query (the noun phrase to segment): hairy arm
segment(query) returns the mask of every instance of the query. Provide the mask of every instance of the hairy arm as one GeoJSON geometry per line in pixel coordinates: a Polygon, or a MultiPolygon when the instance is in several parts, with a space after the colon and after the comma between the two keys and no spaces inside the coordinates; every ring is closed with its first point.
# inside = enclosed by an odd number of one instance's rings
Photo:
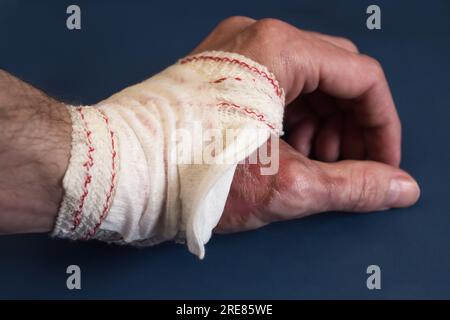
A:
{"type": "Polygon", "coordinates": [[[4,71],[0,70],[0,233],[48,232],[52,229],[54,222],[63,193],[62,180],[70,157],[71,129],[70,117],[63,104],[49,97],[41,91],[27,84],[4,71]]]}

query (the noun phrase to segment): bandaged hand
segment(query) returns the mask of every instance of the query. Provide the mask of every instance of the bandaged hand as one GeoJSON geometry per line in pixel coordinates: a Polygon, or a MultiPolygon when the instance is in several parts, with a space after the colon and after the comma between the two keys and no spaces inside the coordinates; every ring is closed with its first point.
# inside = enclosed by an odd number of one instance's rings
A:
{"type": "MultiPolygon", "coordinates": [[[[54,190],[44,209],[39,211],[42,217],[28,228],[13,228],[22,232],[29,230],[48,231],[49,216],[57,220],[52,227],[54,236],[80,240],[96,239],[108,242],[145,246],[168,240],[186,242],[191,252],[201,257],[212,232],[235,232],[257,228],[274,221],[291,219],[326,211],[371,211],[412,205],[420,195],[417,183],[400,168],[400,124],[386,79],[379,64],[373,59],[358,53],[356,47],[347,40],[299,30],[283,22],[269,19],[257,21],[248,18],[236,17],[225,20],[190,54],[157,75],[139,84],[128,88],[93,106],[66,106],[68,112],[57,115],[71,122],[72,132],[67,138],[67,126],[61,126],[60,139],[53,142],[52,148],[71,149],[70,155],[62,150],[58,159],[51,158],[45,171],[50,189],[54,190]]],[[[31,208],[23,205],[15,213],[31,208]]],[[[48,125],[56,121],[43,121],[48,125]]]]}

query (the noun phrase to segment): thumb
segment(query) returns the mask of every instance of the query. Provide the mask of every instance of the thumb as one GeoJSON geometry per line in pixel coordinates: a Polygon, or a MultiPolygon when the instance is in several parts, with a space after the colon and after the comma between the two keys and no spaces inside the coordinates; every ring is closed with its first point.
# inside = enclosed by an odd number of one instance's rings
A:
{"type": "Polygon", "coordinates": [[[371,161],[343,161],[335,163],[329,163],[315,162],[325,178],[320,180],[323,185],[321,189],[325,191],[324,200],[327,211],[338,211],[361,212],[384,210],[391,208],[400,208],[410,206],[417,202],[420,195],[420,189],[417,183],[409,174],[402,170],[385,164],[371,161]]]}

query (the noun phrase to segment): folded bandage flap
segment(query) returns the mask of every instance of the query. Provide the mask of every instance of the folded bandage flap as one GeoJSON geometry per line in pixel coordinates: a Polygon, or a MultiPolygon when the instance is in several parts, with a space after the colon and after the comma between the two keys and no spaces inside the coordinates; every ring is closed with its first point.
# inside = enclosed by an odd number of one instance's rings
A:
{"type": "Polygon", "coordinates": [[[204,254],[204,247],[222,214],[237,164],[246,158],[267,141],[270,135],[281,135],[284,101],[284,93],[273,75],[263,66],[239,54],[211,51],[187,57],[152,78],[124,90],[92,107],[69,107],[73,122],[72,155],[63,183],[65,191],[53,235],[74,239],[99,239],[104,241],[137,245],[151,245],[167,240],[186,241],[190,251],[202,258],[204,254]]]}

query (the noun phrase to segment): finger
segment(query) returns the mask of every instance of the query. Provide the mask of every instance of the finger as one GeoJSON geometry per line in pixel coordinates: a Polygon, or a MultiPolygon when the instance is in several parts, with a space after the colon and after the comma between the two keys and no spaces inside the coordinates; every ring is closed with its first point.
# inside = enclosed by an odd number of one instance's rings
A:
{"type": "Polygon", "coordinates": [[[301,59],[296,59],[289,67],[289,72],[283,84],[286,92],[286,101],[289,103],[301,93],[310,93],[318,90],[329,96],[349,102],[344,105],[354,110],[356,120],[364,132],[364,139],[367,155],[369,159],[397,166],[399,165],[401,156],[401,126],[387,80],[380,64],[374,59],[364,55],[354,53],[325,41],[317,41],[317,37],[298,29],[292,35],[298,37],[298,41],[289,41],[288,52],[292,52],[292,57],[302,53],[301,59]]]}
{"type": "Polygon", "coordinates": [[[306,101],[304,101],[303,97],[300,97],[285,108],[283,123],[284,131],[288,133],[296,127],[298,123],[306,117],[310,116],[311,112],[308,108],[306,101]]]}
{"type": "Polygon", "coordinates": [[[344,114],[343,121],[342,135],[341,146],[341,150],[342,160],[350,159],[355,160],[362,160],[366,159],[365,149],[364,144],[364,137],[361,128],[357,124],[352,112],[348,112],[344,114]]]}
{"type": "Polygon", "coordinates": [[[265,212],[264,220],[268,222],[295,219],[322,212],[331,211],[359,212],[378,211],[390,208],[400,208],[413,205],[418,199],[420,195],[420,190],[416,182],[409,174],[398,168],[377,162],[348,160],[330,164],[309,159],[303,156],[285,144],[280,143],[280,170],[274,182],[271,184],[275,190],[265,203],[269,205],[265,212]]]}
{"type": "Polygon", "coordinates": [[[350,40],[346,38],[342,37],[333,36],[320,33],[317,32],[307,31],[310,34],[322,40],[330,43],[336,46],[346,50],[350,52],[357,53],[359,53],[359,50],[357,46],[350,40]]]}
{"type": "Polygon", "coordinates": [[[322,118],[329,117],[334,114],[341,111],[336,102],[336,99],[328,95],[327,95],[320,91],[314,91],[314,92],[304,95],[304,99],[307,104],[308,108],[322,118]]]}
{"type": "Polygon", "coordinates": [[[314,151],[315,156],[318,160],[328,162],[333,162],[338,160],[340,152],[340,148],[342,128],[342,120],[340,114],[336,114],[323,120],[323,123],[320,129],[314,142],[315,146],[314,151]]]}
{"type": "Polygon", "coordinates": [[[293,129],[289,135],[288,142],[295,150],[307,157],[311,156],[310,155],[314,138],[319,126],[318,121],[313,115],[309,115],[304,117],[301,121],[297,123],[295,128],[293,129]]]}
{"type": "Polygon", "coordinates": [[[318,192],[318,197],[317,202],[322,204],[323,207],[317,209],[323,209],[326,211],[336,211],[365,212],[383,210],[391,208],[401,208],[413,205],[418,199],[420,195],[420,190],[418,185],[412,177],[402,170],[385,164],[369,161],[342,161],[342,162],[331,164],[316,162],[320,169],[318,179],[321,183],[322,193],[318,192]]]}
{"type": "Polygon", "coordinates": [[[399,166],[401,155],[400,147],[401,141],[401,126],[388,84],[381,66],[374,59],[364,56],[350,53],[337,47],[326,50],[322,50],[321,55],[317,54],[318,64],[318,89],[329,95],[337,98],[350,100],[347,106],[354,110],[356,120],[365,133],[364,137],[369,159],[399,166]]]}

